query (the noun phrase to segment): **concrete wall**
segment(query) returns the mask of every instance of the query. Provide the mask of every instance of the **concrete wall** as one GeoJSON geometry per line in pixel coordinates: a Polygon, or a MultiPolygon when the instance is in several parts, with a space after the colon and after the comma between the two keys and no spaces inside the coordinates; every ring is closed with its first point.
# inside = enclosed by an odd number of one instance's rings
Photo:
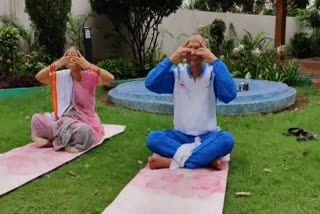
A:
{"type": "MultiPolygon", "coordinates": [[[[244,33],[243,28],[255,35],[262,31],[266,32],[269,37],[274,38],[275,20],[275,16],[268,16],[226,13],[220,13],[184,10],[178,10],[177,13],[171,15],[163,20],[163,22],[160,26],[161,35],[158,43],[162,43],[162,49],[164,53],[168,55],[172,54],[179,45],[181,45],[188,35],[194,34],[200,25],[206,25],[211,24],[214,19],[217,18],[222,19],[228,27],[231,22],[234,26],[240,38],[241,38],[244,33]]],[[[112,36],[112,25],[105,16],[99,15],[95,15],[88,21],[87,25],[93,29],[93,40],[94,58],[98,60],[119,54],[125,57],[128,56],[128,47],[116,37],[112,36]]],[[[24,0],[0,0],[0,15],[5,14],[10,14],[14,15],[19,19],[21,23],[27,27],[30,25],[30,22],[28,14],[24,12],[25,8],[24,0]]],[[[91,12],[91,8],[89,0],[72,0],[72,7],[71,12],[75,15],[83,15],[91,12]]],[[[293,18],[287,17],[287,28],[286,41],[288,42],[295,32],[304,31],[306,30],[293,18]]],[[[226,32],[228,35],[228,28],[226,32]]]]}
{"type": "MultiPolygon", "coordinates": [[[[227,27],[226,36],[230,33],[228,28],[231,22],[233,24],[240,39],[244,34],[244,29],[255,35],[262,31],[266,33],[266,37],[267,36],[274,39],[275,31],[275,16],[252,15],[244,14],[221,13],[197,11],[180,10],[175,13],[164,19],[160,27],[160,28],[164,35],[163,40],[163,52],[167,54],[171,54],[175,49],[181,45],[186,38],[185,34],[187,35],[191,35],[196,32],[197,32],[197,28],[201,25],[206,25],[211,24],[213,20],[217,18],[222,19],[225,23],[227,27]],[[165,32],[170,32],[170,35],[165,32]],[[177,38],[180,36],[180,39],[177,38]]],[[[287,17],[286,30],[286,42],[288,43],[295,33],[298,32],[307,30],[292,17],[287,17]]]]}

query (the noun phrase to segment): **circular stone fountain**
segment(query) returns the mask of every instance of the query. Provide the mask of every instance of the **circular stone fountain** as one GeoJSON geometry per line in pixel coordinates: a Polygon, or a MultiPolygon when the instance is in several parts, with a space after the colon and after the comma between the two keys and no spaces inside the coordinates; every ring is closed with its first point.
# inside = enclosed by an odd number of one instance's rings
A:
{"type": "MultiPolygon", "coordinates": [[[[226,105],[218,100],[218,114],[229,115],[237,115],[246,114],[265,113],[279,111],[295,103],[296,95],[296,90],[283,83],[260,80],[246,80],[249,84],[249,91],[238,92],[236,99],[226,105]]],[[[133,82],[125,83],[118,86],[110,91],[109,94],[111,101],[118,105],[137,110],[167,114],[173,114],[173,108],[172,95],[164,94],[157,94],[149,91],[144,85],[144,81],[135,81],[133,82]]],[[[238,86],[245,79],[234,79],[236,86],[238,86]]]]}

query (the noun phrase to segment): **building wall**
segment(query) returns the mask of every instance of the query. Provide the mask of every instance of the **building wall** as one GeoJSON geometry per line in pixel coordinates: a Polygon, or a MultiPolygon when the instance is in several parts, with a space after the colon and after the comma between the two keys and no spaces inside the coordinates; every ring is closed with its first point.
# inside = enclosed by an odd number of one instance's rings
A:
{"type": "MultiPolygon", "coordinates": [[[[266,32],[267,36],[274,38],[275,22],[275,16],[270,16],[239,14],[208,12],[183,10],[181,9],[163,20],[163,22],[160,26],[161,35],[159,41],[162,45],[162,52],[168,55],[172,54],[177,47],[182,44],[185,39],[190,35],[196,32],[199,26],[211,24],[214,19],[217,18],[222,19],[228,28],[231,22],[234,26],[240,38],[241,38],[244,33],[244,29],[255,35],[262,31],[266,32]]],[[[88,21],[87,26],[92,28],[93,47],[95,61],[119,54],[127,58],[129,52],[127,46],[116,37],[112,36],[112,25],[104,15],[95,15],[88,21]]],[[[0,15],[7,14],[11,14],[17,17],[23,25],[27,27],[30,26],[29,14],[25,13],[25,5],[24,0],[0,0],[0,15]]],[[[89,0],[72,0],[72,7],[71,12],[75,15],[85,15],[91,12],[91,8],[89,0]]],[[[294,35],[295,32],[306,31],[294,18],[289,17],[287,18],[286,41],[288,43],[290,38],[294,35]]],[[[227,28],[227,35],[229,33],[227,28]]]]}

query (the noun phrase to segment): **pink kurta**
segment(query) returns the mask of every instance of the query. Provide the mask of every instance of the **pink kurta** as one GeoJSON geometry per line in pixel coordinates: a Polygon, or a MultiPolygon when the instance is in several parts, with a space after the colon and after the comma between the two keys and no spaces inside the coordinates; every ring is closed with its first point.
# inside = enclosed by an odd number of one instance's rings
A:
{"type": "Polygon", "coordinates": [[[99,83],[99,78],[96,73],[87,70],[83,72],[82,80],[80,84],[74,80],[73,83],[73,102],[76,110],[94,130],[95,135],[94,144],[100,141],[104,135],[104,129],[98,116],[95,112],[95,95],[96,87],[99,83]]]}
{"type": "MultiPolygon", "coordinates": [[[[76,122],[81,126],[86,124],[93,128],[94,134],[93,144],[95,144],[101,140],[104,135],[104,130],[98,116],[95,112],[95,95],[96,87],[99,83],[99,78],[96,73],[87,70],[82,73],[82,80],[79,84],[77,81],[73,80],[73,88],[72,103],[77,115],[82,119],[76,122]]],[[[32,135],[48,139],[51,141],[54,141],[54,127],[57,127],[57,121],[54,121],[44,115],[39,114],[35,114],[32,119],[31,128],[32,126],[32,135]]],[[[71,120],[75,120],[72,116],[67,113],[65,116],[71,120]]]]}

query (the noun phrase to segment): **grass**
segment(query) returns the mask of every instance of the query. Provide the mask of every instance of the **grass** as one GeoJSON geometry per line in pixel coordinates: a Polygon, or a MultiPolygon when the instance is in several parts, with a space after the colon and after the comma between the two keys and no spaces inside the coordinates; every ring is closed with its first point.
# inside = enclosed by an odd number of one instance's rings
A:
{"type": "MultiPolygon", "coordinates": [[[[316,141],[305,143],[298,143],[294,137],[288,137],[281,135],[288,127],[302,127],[320,134],[319,106],[320,102],[320,89],[304,88],[298,88],[299,93],[311,101],[309,106],[303,110],[296,112],[286,112],[275,114],[233,117],[227,117],[219,116],[219,124],[223,129],[232,133],[236,140],[236,144],[232,156],[230,167],[224,212],[229,213],[317,213],[320,208],[320,142],[316,141]],[[251,193],[250,197],[239,198],[234,194],[240,191],[247,191],[251,193]],[[273,171],[269,173],[264,172],[263,168],[269,168],[273,171]]],[[[123,124],[127,126],[125,133],[115,137],[77,159],[37,179],[10,193],[0,197],[0,213],[101,213],[112,201],[123,188],[137,173],[144,165],[150,153],[146,147],[146,136],[150,130],[165,129],[173,129],[172,116],[167,116],[133,111],[117,107],[107,107],[97,100],[96,109],[103,123],[118,124],[123,124]],[[75,172],[80,178],[69,175],[70,170],[75,172]],[[137,160],[142,160],[144,164],[139,166],[137,160]]],[[[50,90],[47,88],[41,92],[37,92],[33,97],[29,96],[0,103],[0,154],[30,142],[30,117],[37,112],[51,111],[50,90]]],[[[104,91],[99,87],[97,95],[100,96],[104,91]]]]}

